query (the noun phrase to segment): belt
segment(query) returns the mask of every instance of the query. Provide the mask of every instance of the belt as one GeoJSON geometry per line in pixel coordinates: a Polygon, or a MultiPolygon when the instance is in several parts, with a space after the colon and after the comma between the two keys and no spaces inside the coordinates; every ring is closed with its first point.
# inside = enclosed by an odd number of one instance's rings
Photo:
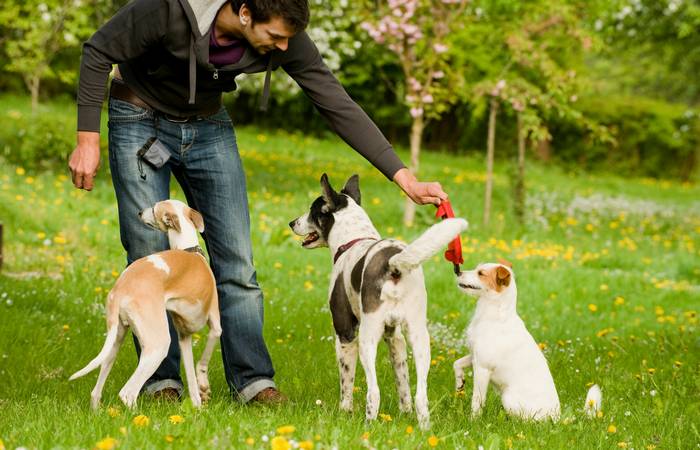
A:
{"type": "Polygon", "coordinates": [[[222,106],[218,105],[214,108],[199,114],[187,116],[176,116],[158,111],[139,97],[121,80],[113,79],[110,88],[110,96],[116,99],[121,100],[142,108],[159,113],[169,121],[180,122],[185,122],[199,119],[216,114],[222,106]]]}

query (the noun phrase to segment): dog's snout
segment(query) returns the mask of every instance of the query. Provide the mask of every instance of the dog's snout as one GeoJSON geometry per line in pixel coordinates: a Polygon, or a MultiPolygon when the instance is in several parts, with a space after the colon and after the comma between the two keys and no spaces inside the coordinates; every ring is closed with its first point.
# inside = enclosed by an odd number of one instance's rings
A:
{"type": "Polygon", "coordinates": [[[291,228],[293,229],[296,223],[297,219],[295,219],[289,222],[290,229],[291,228]]]}
{"type": "Polygon", "coordinates": [[[139,211],[138,214],[139,219],[141,216],[142,218],[143,212],[143,211],[139,211]]]}

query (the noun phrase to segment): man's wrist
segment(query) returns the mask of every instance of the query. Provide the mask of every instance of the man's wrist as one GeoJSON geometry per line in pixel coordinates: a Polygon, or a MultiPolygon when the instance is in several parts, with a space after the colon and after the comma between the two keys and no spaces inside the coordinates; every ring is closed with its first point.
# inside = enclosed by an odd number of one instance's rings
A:
{"type": "Polygon", "coordinates": [[[401,189],[405,191],[410,185],[417,181],[416,177],[408,168],[404,167],[396,172],[394,175],[393,180],[401,189]]]}
{"type": "Polygon", "coordinates": [[[99,148],[100,137],[100,133],[92,131],[78,131],[77,136],[77,146],[93,146],[97,145],[99,148]]]}

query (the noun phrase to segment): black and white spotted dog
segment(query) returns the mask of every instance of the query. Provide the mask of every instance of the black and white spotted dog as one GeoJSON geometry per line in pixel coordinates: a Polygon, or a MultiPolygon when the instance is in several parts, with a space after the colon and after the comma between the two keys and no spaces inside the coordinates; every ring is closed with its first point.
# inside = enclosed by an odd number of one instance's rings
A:
{"type": "Polygon", "coordinates": [[[303,248],[329,247],[333,260],[333,267],[329,292],[331,313],[336,335],[336,351],[340,374],[341,410],[352,410],[354,377],[358,352],[365,372],[368,388],[367,394],[366,419],[373,420],[377,417],[380,400],[375,364],[378,343],[382,337],[387,344],[397,380],[401,412],[411,412],[411,397],[407,364],[407,351],[402,329],[406,331],[413,350],[417,379],[415,405],[420,428],[427,429],[430,425],[427,392],[427,379],[431,358],[426,315],[427,297],[421,264],[444,247],[468,226],[464,219],[447,219],[433,226],[410,245],[391,239],[382,239],[360,204],[359,178],[353,174],[339,194],[330,186],[327,175],[321,177],[322,195],[313,202],[309,212],[289,223],[296,235],[304,235],[303,248]]]}

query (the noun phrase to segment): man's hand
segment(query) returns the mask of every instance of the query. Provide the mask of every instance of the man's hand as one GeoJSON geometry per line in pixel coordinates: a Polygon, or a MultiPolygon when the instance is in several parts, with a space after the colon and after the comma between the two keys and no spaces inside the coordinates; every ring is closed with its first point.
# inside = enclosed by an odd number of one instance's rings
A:
{"type": "Polygon", "coordinates": [[[414,202],[419,205],[426,204],[432,204],[439,205],[443,200],[447,200],[448,196],[443,190],[439,182],[419,182],[416,178],[407,168],[401,168],[394,176],[394,181],[406,194],[414,202]]]}
{"type": "Polygon", "coordinates": [[[72,176],[72,181],[75,187],[89,191],[93,189],[93,182],[100,165],[99,133],[95,132],[79,131],[78,134],[77,145],[70,157],[69,162],[69,166],[72,176]]]}

